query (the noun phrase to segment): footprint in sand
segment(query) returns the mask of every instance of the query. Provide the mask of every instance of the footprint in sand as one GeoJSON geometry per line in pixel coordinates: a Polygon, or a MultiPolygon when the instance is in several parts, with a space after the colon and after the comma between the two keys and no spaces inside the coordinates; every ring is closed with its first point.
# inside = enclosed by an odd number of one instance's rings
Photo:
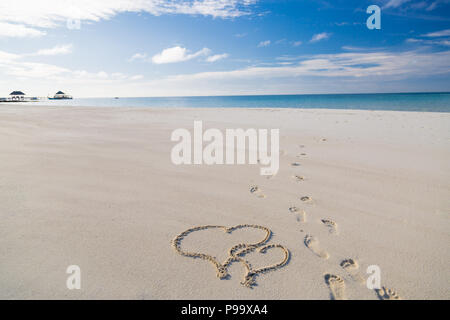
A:
{"type": "Polygon", "coordinates": [[[325,280],[325,281],[328,286],[330,290],[331,299],[334,300],[346,300],[345,288],[345,284],[344,280],[340,277],[336,275],[331,274],[327,274],[324,276],[325,280]]]}
{"type": "Polygon", "coordinates": [[[384,287],[380,288],[382,289],[375,289],[379,299],[382,300],[401,300],[401,298],[397,293],[395,290],[384,287]]]}
{"type": "Polygon", "coordinates": [[[254,194],[257,198],[263,198],[267,197],[265,195],[261,193],[261,191],[258,186],[252,186],[250,189],[250,193],[254,194]]]}
{"type": "Polygon", "coordinates": [[[352,259],[344,259],[340,264],[340,265],[350,276],[353,280],[361,284],[364,284],[365,280],[364,279],[359,272],[359,267],[358,262],[352,259]]]}
{"type": "Polygon", "coordinates": [[[321,219],[321,222],[326,226],[329,228],[329,232],[333,234],[337,234],[337,224],[333,221],[329,219],[321,219]]]}
{"type": "Polygon", "coordinates": [[[303,196],[299,199],[302,201],[306,203],[308,203],[312,202],[312,198],[308,196],[303,196]]]}
{"type": "Polygon", "coordinates": [[[290,164],[292,165],[290,166],[297,167],[301,165],[299,162],[294,162],[290,164]]]}
{"type": "Polygon", "coordinates": [[[314,237],[310,235],[306,235],[304,240],[304,244],[316,255],[321,258],[328,259],[329,257],[329,253],[324,250],[320,248],[319,241],[314,237]]]}
{"type": "Polygon", "coordinates": [[[306,212],[302,209],[300,209],[296,207],[290,207],[289,210],[292,213],[294,213],[297,221],[302,223],[306,222],[306,212]]]}
{"type": "Polygon", "coordinates": [[[294,174],[293,179],[298,182],[304,181],[304,177],[299,175],[295,175],[294,174]]]}

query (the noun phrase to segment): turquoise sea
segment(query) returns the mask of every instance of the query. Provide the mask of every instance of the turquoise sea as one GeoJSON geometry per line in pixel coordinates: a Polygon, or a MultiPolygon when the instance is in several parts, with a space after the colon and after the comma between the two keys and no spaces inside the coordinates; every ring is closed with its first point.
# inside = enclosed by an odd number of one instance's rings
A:
{"type": "Polygon", "coordinates": [[[414,111],[441,112],[450,112],[450,93],[391,93],[387,94],[319,94],[297,95],[270,95],[236,96],[213,96],[191,97],[150,97],[128,98],[75,98],[71,100],[45,100],[37,102],[28,102],[28,104],[41,105],[79,106],[120,107],[176,107],[180,108],[191,107],[222,108],[309,108],[379,110],[414,111]]]}

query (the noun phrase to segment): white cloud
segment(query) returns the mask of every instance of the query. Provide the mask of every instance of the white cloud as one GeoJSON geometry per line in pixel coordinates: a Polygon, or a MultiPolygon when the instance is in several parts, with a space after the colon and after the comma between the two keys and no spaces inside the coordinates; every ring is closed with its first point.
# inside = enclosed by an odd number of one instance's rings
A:
{"type": "MultiPolygon", "coordinates": [[[[2,19],[0,15],[0,38],[3,37],[11,37],[15,38],[32,37],[39,37],[44,35],[47,34],[43,31],[38,30],[34,28],[27,27],[21,24],[16,24],[4,22],[1,22],[2,19]]],[[[0,10],[1,13],[1,8],[0,10]]],[[[1,7],[1,3],[0,6],[1,7]]]]}
{"type": "Polygon", "coordinates": [[[429,45],[446,46],[450,46],[450,39],[447,37],[450,37],[450,29],[445,29],[447,30],[442,30],[428,33],[426,34],[420,35],[420,37],[426,38],[424,39],[415,38],[411,38],[404,40],[408,43],[417,43],[423,45],[429,45]]]}
{"type": "Polygon", "coordinates": [[[135,61],[137,60],[154,62],[152,63],[157,64],[163,64],[183,62],[191,60],[201,56],[205,56],[206,57],[205,61],[210,62],[215,62],[229,57],[229,54],[225,53],[221,54],[211,55],[211,50],[208,48],[204,48],[194,53],[190,53],[188,49],[180,46],[176,46],[174,47],[168,48],[150,58],[146,53],[137,53],[128,59],[129,62],[135,61]]]}
{"type": "MultiPolygon", "coordinates": [[[[115,87],[110,87],[108,92],[112,92],[116,95],[141,96],[174,96],[207,95],[268,94],[317,93],[417,91],[448,91],[449,86],[447,81],[434,81],[443,75],[449,76],[450,71],[450,51],[438,52],[425,51],[425,47],[417,51],[389,52],[384,49],[373,52],[357,52],[323,55],[300,56],[290,65],[278,65],[243,68],[227,71],[204,72],[189,74],[182,74],[158,78],[115,87]],[[431,81],[413,81],[425,77],[431,81]]],[[[97,87],[95,93],[99,95],[97,87]]]]}
{"type": "Polygon", "coordinates": [[[240,34],[235,34],[235,37],[240,38],[246,37],[247,35],[247,33],[238,33],[240,34]]]}
{"type": "Polygon", "coordinates": [[[332,78],[359,78],[366,77],[371,78],[375,77],[386,81],[394,77],[405,76],[409,75],[416,76],[442,74],[446,74],[450,73],[450,51],[436,52],[432,52],[428,53],[416,51],[398,52],[390,52],[380,51],[378,52],[354,52],[334,54],[321,54],[312,56],[307,59],[301,60],[291,66],[271,67],[251,67],[229,71],[209,72],[171,76],[166,79],[173,81],[214,80],[239,79],[263,79],[284,78],[304,76],[308,76],[332,78]]]}
{"type": "Polygon", "coordinates": [[[257,47],[266,47],[270,45],[271,43],[271,41],[269,40],[265,40],[267,41],[261,41],[258,45],[257,47]]]}
{"type": "Polygon", "coordinates": [[[1,62],[5,63],[13,61],[20,58],[20,55],[10,53],[2,51],[0,51],[0,64],[1,62]]]}
{"type": "Polygon", "coordinates": [[[422,39],[409,38],[405,40],[405,42],[410,43],[417,43],[425,41],[422,39]]]}
{"type": "Polygon", "coordinates": [[[382,7],[385,8],[395,8],[399,7],[405,3],[409,2],[411,0],[390,0],[382,7]]]}
{"type": "Polygon", "coordinates": [[[450,76],[450,50],[438,52],[427,51],[424,46],[417,50],[400,52],[391,52],[384,49],[370,52],[362,51],[293,57],[288,61],[277,61],[271,66],[250,67],[226,71],[204,72],[189,74],[181,74],[163,77],[155,77],[144,81],[142,75],[127,75],[119,73],[93,72],[82,70],[76,71],[52,65],[21,62],[24,58],[18,55],[0,51],[0,79],[8,79],[7,87],[18,88],[29,94],[44,95],[54,89],[65,88],[78,97],[83,96],[157,96],[255,94],[361,92],[416,91],[449,90],[448,81],[435,81],[437,77],[450,76]],[[423,79],[415,83],[414,79],[423,79]]]}
{"type": "Polygon", "coordinates": [[[386,50],[386,47],[365,47],[347,46],[342,46],[341,49],[347,51],[360,51],[358,52],[371,51],[373,52],[378,51],[382,51],[386,50]]]}
{"type": "Polygon", "coordinates": [[[1,61],[0,66],[2,66],[3,72],[7,75],[18,78],[32,78],[40,80],[50,78],[54,79],[54,77],[69,73],[71,71],[66,68],[48,64],[31,62],[17,62],[11,63],[11,62],[7,65],[3,64],[3,66],[1,61]]]}
{"type": "Polygon", "coordinates": [[[135,54],[127,60],[130,62],[137,60],[146,60],[147,58],[147,54],[143,53],[145,54],[139,53],[137,53],[135,54]]]}
{"type": "Polygon", "coordinates": [[[435,32],[428,33],[422,36],[427,37],[441,37],[450,36],[450,29],[445,29],[447,30],[443,30],[435,32]]]}
{"type": "Polygon", "coordinates": [[[140,80],[144,78],[144,76],[142,75],[134,75],[136,76],[131,76],[129,79],[133,81],[140,80]]]}
{"type": "Polygon", "coordinates": [[[152,62],[156,64],[160,64],[175,63],[191,60],[200,56],[206,56],[210,54],[211,50],[207,48],[204,48],[194,53],[189,54],[187,49],[179,46],[174,47],[165,49],[160,53],[157,54],[152,57],[152,62]]]}
{"type": "Polygon", "coordinates": [[[67,44],[65,45],[58,45],[52,48],[47,49],[43,49],[39,50],[35,53],[34,53],[30,55],[39,56],[48,56],[61,55],[68,54],[72,52],[72,44],[67,44]]]}
{"type": "Polygon", "coordinates": [[[221,18],[232,18],[249,14],[250,7],[258,0],[223,0],[217,1],[209,0],[94,0],[16,0],[0,0],[0,35],[11,37],[41,36],[46,33],[33,28],[52,28],[63,25],[69,20],[76,20],[92,22],[109,19],[118,14],[125,12],[145,12],[153,15],[174,14],[200,15],[221,18]]]}
{"type": "MultiPolygon", "coordinates": [[[[35,79],[40,82],[45,81],[62,81],[65,83],[71,83],[75,81],[81,81],[79,82],[94,80],[108,81],[131,80],[142,79],[135,76],[130,76],[119,73],[115,73],[109,74],[103,71],[94,73],[82,70],[71,70],[67,68],[45,63],[41,63],[24,61],[26,57],[36,54],[27,54],[21,55],[0,51],[0,75],[9,76],[9,80],[18,79],[35,79]]],[[[44,53],[54,53],[59,50],[48,49],[48,51],[44,51],[44,53]]]]}
{"type": "Polygon", "coordinates": [[[331,36],[331,33],[328,33],[324,32],[322,33],[321,33],[313,35],[312,40],[311,38],[310,42],[316,42],[327,39],[331,36]]]}
{"type": "Polygon", "coordinates": [[[424,44],[427,45],[448,46],[450,46],[450,40],[446,39],[440,40],[419,39],[414,38],[410,38],[405,40],[408,43],[418,43],[422,45],[424,44]]]}
{"type": "Polygon", "coordinates": [[[209,62],[216,62],[216,61],[224,59],[229,57],[229,54],[225,53],[224,54],[220,54],[214,55],[207,57],[206,61],[209,62]]]}
{"type": "Polygon", "coordinates": [[[302,41],[295,41],[291,44],[295,47],[302,45],[302,41]]]}

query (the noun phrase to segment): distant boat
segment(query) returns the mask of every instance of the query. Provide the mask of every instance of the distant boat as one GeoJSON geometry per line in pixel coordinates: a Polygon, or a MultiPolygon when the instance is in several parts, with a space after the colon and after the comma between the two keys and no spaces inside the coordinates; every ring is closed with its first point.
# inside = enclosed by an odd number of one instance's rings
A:
{"type": "Polygon", "coordinates": [[[73,99],[73,97],[64,93],[65,92],[59,91],[53,96],[55,97],[48,97],[49,100],[58,100],[73,99]]]}
{"type": "Polygon", "coordinates": [[[119,99],[119,97],[115,97],[114,99],[119,99]]]}

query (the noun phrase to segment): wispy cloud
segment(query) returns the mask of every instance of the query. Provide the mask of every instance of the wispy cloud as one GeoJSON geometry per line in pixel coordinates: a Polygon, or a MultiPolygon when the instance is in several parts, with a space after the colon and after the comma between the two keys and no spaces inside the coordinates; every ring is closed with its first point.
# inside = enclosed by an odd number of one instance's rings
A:
{"type": "Polygon", "coordinates": [[[247,33],[240,33],[233,35],[237,38],[242,38],[247,36],[247,33]]]}
{"type": "Polygon", "coordinates": [[[0,5],[0,35],[11,37],[40,36],[45,35],[45,32],[33,28],[52,28],[63,25],[70,19],[75,20],[95,22],[108,19],[122,12],[145,12],[153,15],[174,14],[197,15],[210,16],[216,18],[233,18],[250,14],[250,7],[259,0],[222,0],[218,1],[208,0],[107,0],[84,1],[63,0],[1,0],[0,5]]]}
{"type": "Polygon", "coordinates": [[[449,4],[450,2],[449,0],[434,0],[426,9],[426,11],[432,11],[439,7],[443,4],[449,4]]]}
{"type": "MultiPolygon", "coordinates": [[[[48,80],[53,81],[62,81],[65,83],[71,83],[75,81],[81,81],[79,82],[96,80],[103,81],[113,81],[136,80],[136,75],[131,76],[120,73],[108,73],[103,71],[95,72],[90,72],[83,70],[72,70],[68,68],[46,63],[31,62],[26,60],[26,58],[38,54],[21,54],[23,55],[9,53],[4,51],[0,51],[0,75],[12,77],[9,79],[37,79],[40,81],[44,81],[48,80]]],[[[43,50],[42,49],[40,55],[53,55],[64,51],[62,46],[43,50]]]]}
{"type": "Polygon", "coordinates": [[[328,33],[324,32],[322,33],[316,34],[311,38],[310,42],[316,42],[330,38],[331,34],[332,33],[328,33]]]}
{"type": "Polygon", "coordinates": [[[142,75],[135,75],[128,78],[131,79],[129,80],[135,81],[143,79],[145,77],[142,75]]]}
{"type": "Polygon", "coordinates": [[[387,49],[384,47],[365,47],[347,46],[342,46],[341,49],[347,51],[363,52],[370,51],[374,52],[378,51],[379,52],[387,49]]]}
{"type": "Polygon", "coordinates": [[[450,3],[450,0],[436,0],[432,1],[426,0],[419,1],[403,0],[385,0],[385,4],[381,7],[384,9],[390,9],[388,8],[399,9],[396,11],[402,11],[404,15],[408,15],[411,19],[411,17],[432,19],[432,16],[428,16],[419,14],[419,15],[416,14],[412,15],[414,11],[423,10],[429,12],[433,11],[437,8],[450,3]]]}
{"type": "Polygon", "coordinates": [[[298,46],[302,45],[302,41],[295,41],[291,44],[295,47],[299,47],[298,46]]]}
{"type": "Polygon", "coordinates": [[[155,64],[159,64],[176,63],[191,60],[200,56],[206,56],[210,54],[211,50],[207,48],[204,48],[194,53],[189,54],[187,49],[179,46],[174,47],[165,49],[161,52],[157,54],[152,57],[152,62],[155,64]]]}
{"type": "Polygon", "coordinates": [[[405,3],[409,2],[411,0],[390,0],[382,7],[386,9],[389,8],[396,8],[401,6],[405,3]]]}
{"type": "Polygon", "coordinates": [[[426,9],[428,11],[433,11],[437,6],[438,1],[435,1],[429,5],[426,9]]]}
{"type": "Polygon", "coordinates": [[[422,45],[424,44],[427,45],[447,46],[450,46],[450,41],[449,39],[445,39],[433,40],[426,39],[408,38],[410,39],[406,39],[405,42],[410,43],[418,43],[422,45]]]}
{"type": "MultiPolygon", "coordinates": [[[[43,36],[47,33],[46,32],[33,28],[28,27],[21,24],[9,23],[5,22],[1,22],[1,17],[0,19],[0,38],[5,37],[15,38],[34,37],[39,37],[43,36]]],[[[0,11],[1,13],[1,8],[0,11]]]]}
{"type": "Polygon", "coordinates": [[[270,45],[271,43],[271,41],[269,40],[264,40],[266,41],[262,41],[256,46],[259,47],[266,47],[270,45]]]}
{"type": "Polygon", "coordinates": [[[147,54],[143,53],[137,53],[135,54],[128,59],[128,62],[132,62],[138,60],[147,60],[148,57],[147,54]]]}
{"type": "Polygon", "coordinates": [[[38,56],[50,56],[61,55],[70,54],[72,51],[73,45],[71,44],[66,44],[64,45],[58,45],[52,48],[46,49],[41,49],[34,53],[33,53],[29,55],[38,56]]]}
{"type": "Polygon", "coordinates": [[[209,62],[215,62],[220,60],[225,59],[229,57],[229,54],[225,53],[224,54],[220,54],[214,55],[207,57],[206,61],[209,62]]]}
{"type": "Polygon", "coordinates": [[[447,30],[444,30],[428,33],[421,36],[425,37],[443,37],[450,36],[450,29],[445,29],[447,30]]]}
{"type": "Polygon", "coordinates": [[[434,52],[411,51],[401,52],[392,52],[380,51],[378,52],[354,52],[334,54],[324,54],[314,55],[299,61],[291,66],[271,67],[251,67],[229,71],[206,72],[173,76],[168,77],[167,80],[178,81],[199,80],[203,79],[214,80],[234,79],[279,78],[306,76],[342,78],[359,78],[366,77],[387,80],[391,77],[406,76],[411,75],[418,76],[450,73],[450,51],[434,52]]]}
{"type": "Polygon", "coordinates": [[[418,36],[422,38],[409,38],[404,41],[407,43],[417,43],[422,45],[424,45],[422,44],[434,46],[432,45],[439,46],[450,46],[450,29],[445,29],[447,30],[442,30],[428,33],[418,36]]]}
{"type": "Polygon", "coordinates": [[[176,47],[167,48],[156,54],[151,57],[146,53],[137,53],[131,56],[127,61],[129,62],[138,61],[151,62],[155,64],[163,64],[176,63],[188,61],[203,56],[207,62],[215,62],[229,57],[229,53],[218,54],[212,55],[212,51],[208,48],[204,48],[196,52],[192,53],[186,48],[179,46],[174,46],[176,47]]]}
{"type": "MultiPolygon", "coordinates": [[[[288,61],[274,61],[273,65],[241,68],[227,71],[216,71],[158,77],[150,80],[145,80],[141,74],[130,75],[119,73],[109,73],[105,71],[91,72],[83,70],[74,70],[54,65],[22,61],[26,58],[16,54],[0,51],[0,79],[7,78],[10,85],[17,85],[28,91],[36,90],[37,94],[61,83],[73,92],[77,91],[98,96],[106,96],[112,92],[116,95],[174,95],[237,94],[267,93],[312,92],[322,93],[331,92],[361,92],[376,88],[388,89],[385,84],[389,82],[389,90],[392,90],[394,84],[402,90],[411,89],[410,84],[403,81],[407,79],[450,75],[450,51],[432,52],[423,47],[417,50],[398,52],[383,51],[367,52],[349,52],[333,54],[321,54],[293,57],[288,61]],[[88,90],[94,86],[95,92],[88,90]]],[[[422,84],[417,88],[424,88],[422,84]]]]}

